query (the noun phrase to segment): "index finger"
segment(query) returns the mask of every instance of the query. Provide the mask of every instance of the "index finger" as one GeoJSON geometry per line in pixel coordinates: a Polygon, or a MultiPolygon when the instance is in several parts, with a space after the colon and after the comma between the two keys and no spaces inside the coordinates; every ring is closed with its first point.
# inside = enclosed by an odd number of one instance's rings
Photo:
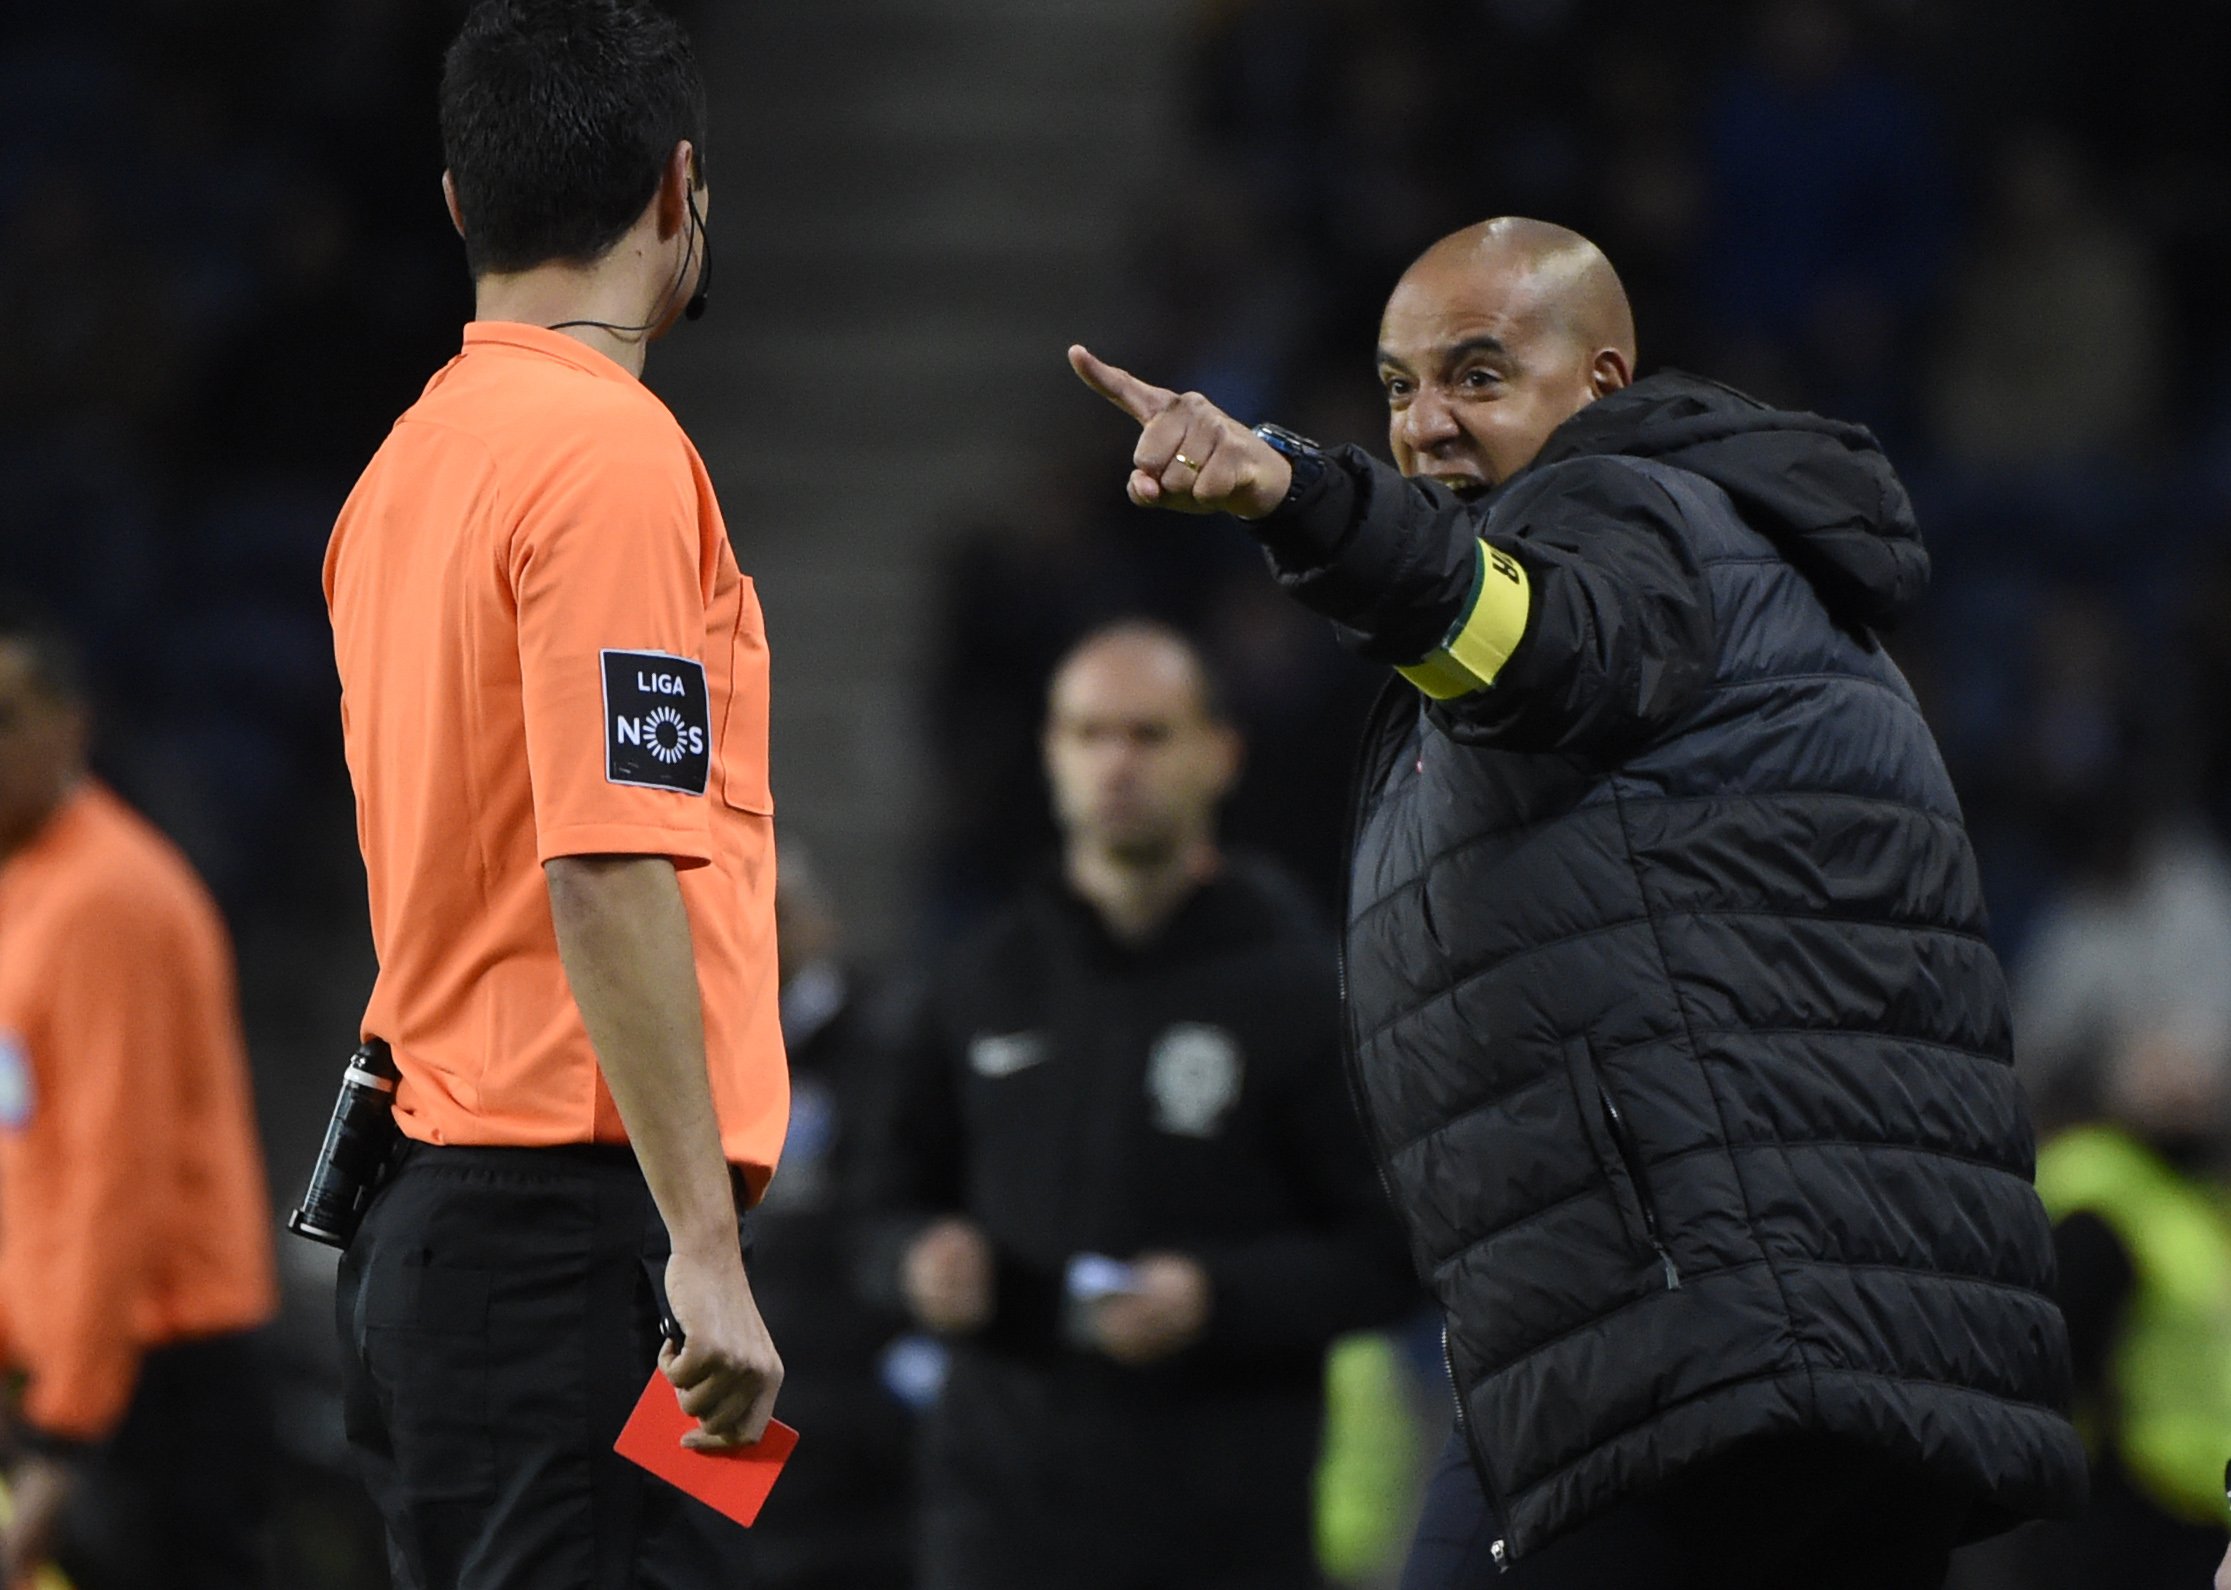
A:
{"type": "Polygon", "coordinates": [[[1072,369],[1090,387],[1143,426],[1177,400],[1174,392],[1143,381],[1128,372],[1097,357],[1081,345],[1072,345],[1067,352],[1072,369]]]}

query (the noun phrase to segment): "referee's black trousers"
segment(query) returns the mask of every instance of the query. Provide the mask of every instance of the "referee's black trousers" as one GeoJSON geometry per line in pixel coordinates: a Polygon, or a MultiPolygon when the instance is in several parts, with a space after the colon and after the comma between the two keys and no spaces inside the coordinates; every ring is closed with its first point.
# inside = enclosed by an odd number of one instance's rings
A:
{"type": "Polygon", "coordinates": [[[631,1152],[623,1148],[488,1149],[412,1146],[372,1205],[338,1272],[337,1313],[347,1366],[346,1429],[361,1472],[385,1523],[394,1590],[726,1590],[750,1585],[746,1532],[613,1453],[612,1444],[657,1362],[658,1292],[669,1240],[631,1152]]]}

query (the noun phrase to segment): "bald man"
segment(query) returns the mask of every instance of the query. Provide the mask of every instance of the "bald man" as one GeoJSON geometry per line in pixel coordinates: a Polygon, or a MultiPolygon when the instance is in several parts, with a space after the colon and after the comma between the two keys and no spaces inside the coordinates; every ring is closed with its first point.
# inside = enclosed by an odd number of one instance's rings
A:
{"type": "Polygon", "coordinates": [[[951,1343],[952,1371],[928,1423],[921,1547],[922,1590],[1302,1590],[1315,1583],[1310,1490],[1323,1411],[1323,1353],[1333,1337],[1413,1308],[1417,1291],[1339,1077],[1336,975],[1331,937],[1289,879],[1261,864],[1224,858],[1215,842],[1215,810],[1238,770],[1239,746],[1190,645],[1168,630],[1132,622],[1087,638],[1058,670],[1050,694],[1043,749],[1064,844],[1060,869],[1029,888],[943,963],[864,1164],[882,1232],[878,1269],[920,1326],[951,1343]]]}
{"type": "Polygon", "coordinates": [[[1422,1524],[1405,1586],[1936,1587],[1955,1543],[2080,1503],[2085,1461],[2065,1418],[2066,1349],[2024,1107],[2009,1066],[2008,1005],[1958,804],[1914,697],[1877,638],[1919,599],[1929,568],[1903,488],[1869,433],[1669,371],[1636,381],[1636,331],[1615,271],[1586,238],[1540,221],[1503,218],[1451,235],[1422,255],[1387,300],[1377,353],[1394,465],[1237,420],[1072,348],[1077,373],[1140,425],[1127,487],[1135,503],[1246,520],[1282,585],[1394,674],[1366,733],[1346,926],[1349,1050],[1370,1133],[1443,1319],[1460,1425],[1422,1524]]]}

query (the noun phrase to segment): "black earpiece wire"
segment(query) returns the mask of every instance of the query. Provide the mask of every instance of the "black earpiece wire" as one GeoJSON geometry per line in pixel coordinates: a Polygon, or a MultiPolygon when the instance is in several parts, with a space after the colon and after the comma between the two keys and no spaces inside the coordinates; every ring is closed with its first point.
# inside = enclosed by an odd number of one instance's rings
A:
{"type": "Polygon", "coordinates": [[[639,336],[655,329],[667,319],[666,309],[686,279],[702,245],[704,264],[697,287],[683,311],[683,317],[691,321],[699,320],[705,312],[711,280],[711,245],[708,230],[697,207],[694,184],[686,195],[691,232],[677,275],[661,300],[660,307],[651,319],[639,324],[625,325],[593,319],[574,319],[551,324],[544,329],[561,330],[585,327],[604,330],[618,336],[639,336]]]}

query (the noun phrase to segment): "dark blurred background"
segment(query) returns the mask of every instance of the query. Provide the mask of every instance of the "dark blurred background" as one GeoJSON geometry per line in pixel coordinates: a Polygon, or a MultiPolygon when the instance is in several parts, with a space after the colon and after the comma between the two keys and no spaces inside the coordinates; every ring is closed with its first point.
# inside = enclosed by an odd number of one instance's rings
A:
{"type": "MultiPolygon", "coordinates": [[[[1673,364],[1876,428],[1910,481],[1937,563],[1927,614],[1892,646],[1922,692],[1968,809],[2047,1118],[2083,1109],[2119,1030],[2164,1018],[2219,1071],[2231,1055],[2231,392],[2219,375],[2231,337],[2231,8],[2198,0],[1769,0],[1757,5],[1588,0],[793,0],[687,6],[715,98],[711,168],[722,271],[712,317],[653,353],[650,374],[706,452],[777,649],[776,781],[787,832],[813,843],[859,951],[898,967],[996,900],[1050,841],[1033,740],[1046,668],[1081,628],[1116,611],[1151,611],[1194,630],[1222,666],[1253,744],[1230,830],[1335,887],[1350,729],[1375,681],[1272,590],[1239,537],[1122,503],[1127,426],[1069,380],[1061,348],[1077,338],[1146,375],[1328,440],[1384,445],[1370,350],[1383,293],[1425,242],[1490,213],[1530,213],[1580,227],[1605,245],[1636,300],[1645,370],[1673,364]]],[[[0,64],[0,581],[43,595],[87,640],[102,688],[102,768],[204,867],[238,934],[273,1177],[295,1191],[370,975],[319,576],[325,534],[357,470],[457,340],[471,297],[439,197],[432,87],[458,0],[113,0],[4,11],[0,64]]],[[[301,1390],[294,1440],[313,1459],[338,1442],[318,1393],[326,1266],[289,1243],[301,1390]]],[[[304,1582],[360,1583],[341,1551],[304,1582]]]]}

